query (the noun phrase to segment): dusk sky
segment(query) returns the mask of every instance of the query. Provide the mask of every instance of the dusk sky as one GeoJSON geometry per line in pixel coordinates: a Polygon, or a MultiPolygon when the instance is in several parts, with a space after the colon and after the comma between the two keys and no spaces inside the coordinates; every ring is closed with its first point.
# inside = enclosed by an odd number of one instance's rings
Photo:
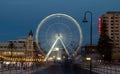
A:
{"type": "MultiPolygon", "coordinates": [[[[83,44],[88,44],[89,42],[89,32],[90,22],[86,23],[82,23],[83,16],[85,11],[91,11],[93,14],[93,43],[96,43],[96,45],[99,38],[98,31],[98,19],[100,16],[108,11],[120,11],[120,0],[0,0],[0,42],[5,42],[9,40],[15,40],[22,37],[27,37],[29,32],[31,28],[32,29],[35,36],[35,32],[38,25],[42,19],[51,14],[56,13],[64,13],[69,15],[76,19],[80,25],[82,29],[83,33],[83,44]]],[[[90,21],[90,16],[89,14],[87,15],[88,21],[90,21]]]]}

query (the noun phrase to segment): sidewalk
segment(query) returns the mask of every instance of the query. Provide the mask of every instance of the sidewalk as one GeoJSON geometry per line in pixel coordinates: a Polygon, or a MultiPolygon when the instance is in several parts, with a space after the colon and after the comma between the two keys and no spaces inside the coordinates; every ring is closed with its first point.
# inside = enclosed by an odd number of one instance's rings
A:
{"type": "MultiPolygon", "coordinates": [[[[14,70],[11,70],[11,74],[27,74],[25,72],[27,71],[23,70],[25,71],[21,70],[16,70],[18,71],[14,70]]],[[[10,74],[10,70],[7,70],[2,72],[1,70],[0,74],[3,74],[1,73],[6,74],[10,74]]]]}
{"type": "Polygon", "coordinates": [[[42,70],[48,67],[38,67],[40,68],[36,68],[30,69],[30,68],[26,70],[21,69],[19,70],[14,70],[16,69],[9,71],[11,70],[6,69],[2,70],[1,68],[0,70],[0,74],[10,74],[11,71],[11,74],[30,74],[35,72],[39,70],[42,70]]]}

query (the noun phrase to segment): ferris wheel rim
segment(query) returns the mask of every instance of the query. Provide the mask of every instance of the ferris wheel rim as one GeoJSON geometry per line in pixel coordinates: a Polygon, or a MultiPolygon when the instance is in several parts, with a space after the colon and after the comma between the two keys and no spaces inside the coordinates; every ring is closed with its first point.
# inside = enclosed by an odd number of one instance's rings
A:
{"type": "Polygon", "coordinates": [[[63,16],[70,19],[71,21],[75,23],[75,27],[76,25],[79,31],[79,43],[78,47],[73,53],[74,55],[77,54],[81,46],[82,42],[82,36],[83,38],[82,34],[82,30],[78,22],[72,17],[66,14],[60,13],[54,13],[56,14],[52,14],[44,18],[39,24],[36,30],[36,33],[35,38],[37,47],[40,49],[39,43],[38,40],[38,35],[39,31],[46,20],[52,17],[56,16],[60,17],[58,16],[63,16]]]}

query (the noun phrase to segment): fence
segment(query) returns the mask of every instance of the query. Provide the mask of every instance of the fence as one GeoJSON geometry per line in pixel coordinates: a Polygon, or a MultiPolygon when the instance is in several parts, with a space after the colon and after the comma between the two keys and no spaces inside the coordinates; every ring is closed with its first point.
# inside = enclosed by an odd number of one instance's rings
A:
{"type": "MultiPolygon", "coordinates": [[[[0,74],[30,74],[31,72],[35,72],[36,69],[38,69],[38,65],[37,67],[36,64],[32,64],[32,66],[29,65],[29,62],[25,62],[26,65],[21,66],[21,65],[14,64],[10,64],[6,65],[7,64],[1,64],[0,62],[0,74]]],[[[30,63],[31,63],[31,62],[30,61],[30,63]]]]}
{"type": "MultiPolygon", "coordinates": [[[[99,74],[120,74],[120,65],[106,64],[93,64],[92,62],[92,66],[91,71],[95,72],[99,74]]],[[[90,64],[81,64],[81,67],[85,69],[90,70],[90,64]]]]}

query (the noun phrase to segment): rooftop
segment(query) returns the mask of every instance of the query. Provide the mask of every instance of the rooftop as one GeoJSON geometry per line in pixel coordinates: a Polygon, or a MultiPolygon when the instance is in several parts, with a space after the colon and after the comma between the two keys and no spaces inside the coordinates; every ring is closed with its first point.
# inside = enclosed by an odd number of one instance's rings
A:
{"type": "Polygon", "coordinates": [[[120,14],[120,11],[109,11],[106,13],[111,14],[120,14]]]}

